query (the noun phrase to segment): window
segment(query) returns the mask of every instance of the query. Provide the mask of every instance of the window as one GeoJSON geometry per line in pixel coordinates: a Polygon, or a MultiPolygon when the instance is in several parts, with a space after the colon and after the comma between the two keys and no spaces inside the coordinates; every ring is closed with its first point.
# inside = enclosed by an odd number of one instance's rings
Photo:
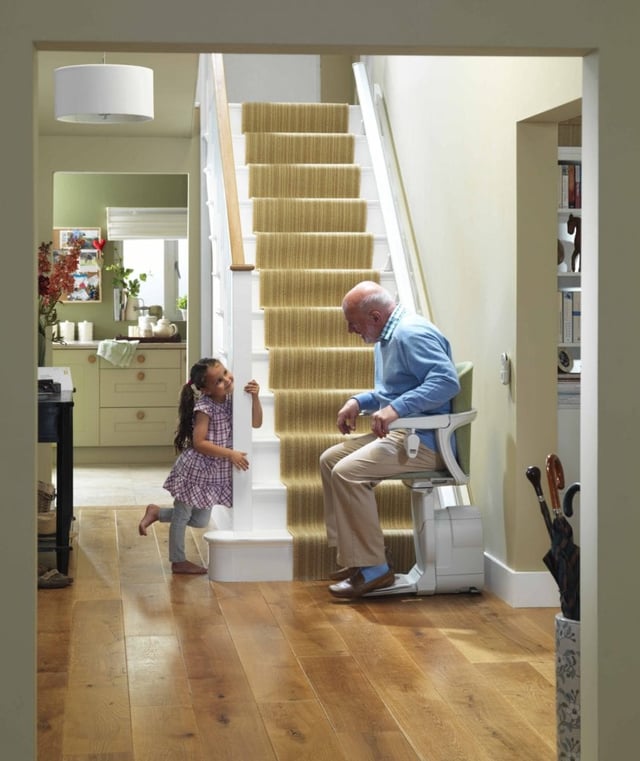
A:
{"type": "Polygon", "coordinates": [[[165,317],[172,320],[181,320],[181,314],[176,305],[176,300],[179,295],[186,295],[188,287],[188,239],[171,240],[155,239],[124,239],[122,243],[122,257],[124,266],[133,270],[136,277],[139,273],[147,273],[147,281],[141,283],[140,296],[145,306],[162,305],[165,317]]]}

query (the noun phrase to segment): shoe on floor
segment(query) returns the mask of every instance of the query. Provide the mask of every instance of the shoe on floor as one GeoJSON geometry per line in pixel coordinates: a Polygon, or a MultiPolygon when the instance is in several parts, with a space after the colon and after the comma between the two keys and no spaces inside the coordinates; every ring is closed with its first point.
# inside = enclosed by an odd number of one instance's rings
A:
{"type": "Polygon", "coordinates": [[[54,568],[49,570],[38,576],[38,588],[48,589],[55,588],[63,588],[72,584],[73,579],[59,572],[54,568]]]}
{"type": "MultiPolygon", "coordinates": [[[[341,581],[349,578],[360,569],[357,567],[343,567],[329,573],[329,579],[333,581],[341,581]]],[[[390,570],[393,571],[393,566],[391,552],[389,547],[385,547],[385,558],[390,570]]]]}
{"type": "Polygon", "coordinates": [[[333,596],[344,599],[356,599],[371,591],[393,585],[395,579],[395,575],[392,568],[367,583],[360,569],[357,569],[355,573],[349,578],[329,586],[329,591],[333,596]]]}

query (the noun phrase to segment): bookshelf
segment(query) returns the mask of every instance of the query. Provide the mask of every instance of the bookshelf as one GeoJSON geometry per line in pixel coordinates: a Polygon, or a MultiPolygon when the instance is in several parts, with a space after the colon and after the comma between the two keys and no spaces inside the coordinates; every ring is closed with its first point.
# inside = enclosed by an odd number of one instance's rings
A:
{"type": "Polygon", "coordinates": [[[558,304],[558,378],[564,385],[569,381],[579,381],[581,365],[581,304],[582,300],[581,285],[581,202],[582,180],[581,147],[558,147],[558,221],[558,267],[557,282],[558,304]]]}

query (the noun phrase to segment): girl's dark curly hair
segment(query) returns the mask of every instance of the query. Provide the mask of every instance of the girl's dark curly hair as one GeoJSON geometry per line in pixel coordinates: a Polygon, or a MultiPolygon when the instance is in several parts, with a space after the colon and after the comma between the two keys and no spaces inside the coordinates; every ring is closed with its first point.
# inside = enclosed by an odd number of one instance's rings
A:
{"type": "Polygon", "coordinates": [[[179,397],[178,424],[174,441],[174,450],[178,453],[192,446],[193,424],[193,417],[196,395],[204,386],[208,369],[221,363],[217,358],[201,358],[191,367],[189,381],[183,385],[179,397]]]}

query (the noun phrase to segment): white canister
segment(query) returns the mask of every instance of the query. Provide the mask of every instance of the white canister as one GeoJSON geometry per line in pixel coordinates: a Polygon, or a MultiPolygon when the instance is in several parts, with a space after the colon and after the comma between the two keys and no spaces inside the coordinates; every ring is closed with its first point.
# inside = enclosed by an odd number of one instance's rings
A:
{"type": "Polygon", "coordinates": [[[81,342],[93,342],[93,323],[89,322],[85,320],[78,323],[78,340],[81,342]]]}
{"type": "Polygon", "coordinates": [[[74,341],[75,335],[75,323],[68,321],[63,321],[59,323],[59,336],[62,341],[66,342],[70,342],[74,341]]]}
{"type": "Polygon", "coordinates": [[[139,337],[153,337],[153,323],[150,317],[146,316],[140,316],[138,319],[139,337]]]}

